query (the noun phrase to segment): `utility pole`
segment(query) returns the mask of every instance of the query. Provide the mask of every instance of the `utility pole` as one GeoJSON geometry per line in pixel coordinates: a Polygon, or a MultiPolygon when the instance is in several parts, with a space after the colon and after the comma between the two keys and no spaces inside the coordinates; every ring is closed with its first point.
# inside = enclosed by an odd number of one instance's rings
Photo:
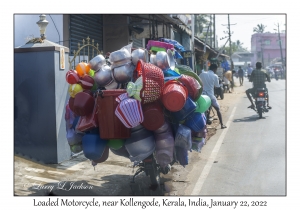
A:
{"type": "Polygon", "coordinates": [[[213,14],[213,36],[214,50],[216,47],[216,35],[215,30],[216,32],[215,27],[215,14],[213,14]]]}
{"type": "Polygon", "coordinates": [[[281,40],[279,27],[279,23],[276,24],[278,25],[275,24],[276,27],[277,25],[278,39],[279,39],[280,51],[281,57],[282,69],[284,69],[284,64],[282,50],[281,40]]]}
{"type": "MultiPolygon", "coordinates": [[[[228,24],[226,25],[221,24],[224,26],[227,26],[228,30],[227,35],[228,33],[229,45],[229,49],[230,47],[229,52],[229,53],[231,64],[231,70],[234,70],[234,67],[233,62],[231,57],[232,53],[231,40],[231,36],[233,33],[233,32],[231,33],[230,29],[230,25],[236,25],[236,23],[234,24],[230,24],[230,20],[229,15],[228,13],[228,24]]],[[[232,81],[234,85],[234,78],[232,73],[232,81]]],[[[224,33],[226,33],[225,30],[224,33]]]]}
{"type": "MultiPolygon", "coordinates": [[[[212,27],[210,27],[210,46],[212,46],[212,27]]],[[[210,13],[210,24],[212,21],[212,16],[210,13]]]]}

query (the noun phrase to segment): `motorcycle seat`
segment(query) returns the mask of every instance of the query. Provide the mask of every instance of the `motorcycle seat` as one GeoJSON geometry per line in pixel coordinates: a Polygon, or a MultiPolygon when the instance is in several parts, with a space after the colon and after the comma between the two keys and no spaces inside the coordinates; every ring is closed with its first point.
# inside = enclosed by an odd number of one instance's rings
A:
{"type": "Polygon", "coordinates": [[[265,91],[265,88],[256,88],[256,91],[265,91]]]}

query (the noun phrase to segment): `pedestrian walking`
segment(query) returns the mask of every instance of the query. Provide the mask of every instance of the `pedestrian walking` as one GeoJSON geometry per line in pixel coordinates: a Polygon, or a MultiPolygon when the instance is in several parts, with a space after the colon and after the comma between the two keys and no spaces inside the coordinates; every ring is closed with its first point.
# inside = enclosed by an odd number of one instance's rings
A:
{"type": "Polygon", "coordinates": [[[239,66],[238,73],[239,80],[240,84],[240,86],[243,86],[244,74],[244,70],[240,67],[242,66],[239,66]]]}

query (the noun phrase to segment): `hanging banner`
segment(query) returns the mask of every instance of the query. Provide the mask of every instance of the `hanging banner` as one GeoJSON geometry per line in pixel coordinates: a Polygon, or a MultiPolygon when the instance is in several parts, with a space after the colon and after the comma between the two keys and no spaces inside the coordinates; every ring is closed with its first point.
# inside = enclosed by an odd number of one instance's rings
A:
{"type": "Polygon", "coordinates": [[[192,51],[188,50],[186,51],[184,51],[182,52],[183,56],[183,64],[191,67],[192,68],[193,68],[192,61],[192,51]]]}

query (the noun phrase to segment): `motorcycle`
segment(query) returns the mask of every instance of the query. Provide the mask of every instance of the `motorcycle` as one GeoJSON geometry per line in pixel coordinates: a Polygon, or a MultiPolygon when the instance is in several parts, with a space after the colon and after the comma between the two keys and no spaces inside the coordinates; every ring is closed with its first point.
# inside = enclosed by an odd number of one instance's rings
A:
{"type": "Polygon", "coordinates": [[[226,87],[226,93],[229,89],[228,85],[225,85],[224,87],[224,82],[219,76],[219,82],[220,88],[216,88],[215,86],[214,91],[215,96],[218,100],[219,95],[222,100],[224,99],[224,95],[225,89],[226,87]]]}
{"type": "Polygon", "coordinates": [[[174,154],[174,160],[164,168],[163,168],[158,164],[154,155],[155,154],[151,154],[150,156],[146,158],[137,165],[138,168],[134,175],[133,174],[132,180],[130,183],[131,190],[134,194],[141,190],[139,186],[137,191],[135,183],[135,179],[140,173],[144,172],[150,179],[150,189],[148,193],[145,193],[146,196],[150,193],[154,195],[162,195],[166,190],[160,180],[161,179],[160,174],[167,174],[171,171],[171,167],[174,163],[178,162],[177,161],[174,154]]]}
{"type": "Polygon", "coordinates": [[[257,88],[255,91],[254,97],[253,97],[254,99],[256,110],[259,116],[259,118],[262,118],[262,114],[269,111],[266,107],[266,103],[268,99],[268,94],[265,88],[257,88]]]}

